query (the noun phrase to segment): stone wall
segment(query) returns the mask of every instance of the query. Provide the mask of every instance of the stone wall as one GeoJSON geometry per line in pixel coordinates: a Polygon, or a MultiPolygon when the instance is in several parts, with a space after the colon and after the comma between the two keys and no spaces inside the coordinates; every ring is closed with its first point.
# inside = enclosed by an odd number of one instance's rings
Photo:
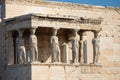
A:
{"type": "Polygon", "coordinates": [[[102,80],[100,79],[104,80],[106,80],[101,78],[102,72],[102,67],[101,65],[95,66],[97,65],[83,65],[67,64],[46,64],[34,63],[36,64],[32,64],[18,65],[9,65],[8,67],[8,71],[7,76],[8,74],[7,80],[22,80],[20,79],[25,80],[102,80]]]}
{"type": "Polygon", "coordinates": [[[27,65],[15,65],[11,66],[8,66],[7,71],[6,79],[7,78],[6,80],[32,80],[31,77],[32,79],[31,72],[31,66],[27,65]]]}
{"type": "Polygon", "coordinates": [[[7,59],[6,46],[7,48],[6,41],[6,28],[4,27],[2,23],[0,25],[0,78],[3,79],[5,78],[2,78],[6,76],[5,75],[7,64],[7,59]]]}
{"type": "Polygon", "coordinates": [[[25,14],[33,13],[50,14],[67,15],[82,17],[91,18],[96,18],[100,17],[103,18],[103,21],[100,27],[102,27],[102,31],[101,34],[105,35],[107,33],[108,36],[118,36],[117,31],[120,31],[119,28],[120,23],[119,20],[120,15],[118,14],[120,14],[120,10],[119,8],[107,7],[96,6],[82,5],[78,4],[62,3],[46,2],[39,1],[33,2],[26,2],[28,1],[22,2],[19,0],[19,2],[14,2],[11,0],[7,0],[6,9],[6,18],[10,18],[16,16],[24,15],[25,14]]]}
{"type": "MultiPolygon", "coordinates": [[[[102,17],[103,19],[103,21],[101,25],[99,26],[103,29],[102,30],[100,33],[101,37],[100,38],[100,57],[99,62],[101,63],[102,67],[102,73],[96,72],[98,73],[93,73],[97,69],[93,69],[93,72],[89,71],[92,70],[89,65],[87,66],[78,66],[78,68],[75,67],[77,66],[65,66],[63,67],[62,65],[58,66],[55,65],[50,67],[49,66],[37,65],[32,66],[33,74],[31,79],[36,80],[45,79],[43,80],[63,80],[61,79],[68,80],[119,80],[120,78],[120,31],[120,21],[119,23],[120,17],[120,9],[116,8],[106,7],[93,6],[74,4],[63,3],[35,2],[10,2],[13,0],[8,0],[6,6],[6,18],[9,18],[26,14],[33,13],[50,14],[69,15],[81,17],[91,18],[95,18],[102,17]]],[[[6,63],[6,54],[4,54],[6,50],[5,51],[7,45],[5,45],[5,38],[4,34],[5,30],[3,26],[1,26],[0,29],[0,56],[2,56],[0,59],[0,65],[2,66],[0,69],[1,70],[3,70],[3,65],[7,64],[6,63]]],[[[13,72],[16,76],[18,74],[18,76],[26,74],[25,69],[21,69],[27,67],[21,67],[19,66],[15,68],[8,68],[8,73],[6,74],[11,75],[11,76],[9,76],[8,75],[8,79],[15,80],[16,80],[16,78],[12,74],[13,72]],[[17,74],[15,73],[20,71],[24,73],[22,74],[18,73],[17,74]],[[13,76],[15,78],[12,78],[10,77],[13,76]]],[[[91,57],[93,56],[92,51],[91,41],[93,37],[93,33],[89,32],[87,32],[88,37],[89,41],[88,50],[89,53],[88,54],[89,63],[93,62],[91,57]]],[[[39,36],[38,35],[39,39],[41,42],[42,40],[40,40],[40,35],[39,36]]],[[[40,42],[39,47],[41,47],[41,43],[40,42]]],[[[42,50],[38,50],[41,52],[43,51],[42,50]]],[[[20,80],[23,80],[21,77],[20,80]]],[[[46,53],[47,52],[42,52],[44,53],[46,53]]],[[[44,39],[47,40],[49,39],[44,39]]],[[[0,75],[1,77],[1,73],[0,75]]]]}

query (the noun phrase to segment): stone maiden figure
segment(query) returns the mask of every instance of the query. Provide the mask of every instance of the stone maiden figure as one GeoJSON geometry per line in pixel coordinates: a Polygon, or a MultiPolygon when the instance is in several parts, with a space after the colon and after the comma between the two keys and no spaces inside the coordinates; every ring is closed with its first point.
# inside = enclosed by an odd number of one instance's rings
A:
{"type": "Polygon", "coordinates": [[[93,57],[93,63],[95,64],[99,64],[98,61],[100,53],[100,35],[98,35],[99,31],[97,32],[98,31],[94,32],[95,36],[95,37],[92,41],[93,45],[93,49],[94,53],[93,55],[94,59],[93,57]]]}
{"type": "Polygon", "coordinates": [[[72,40],[72,50],[73,60],[73,64],[74,62],[77,63],[79,62],[79,48],[80,36],[78,34],[78,30],[74,30],[74,35],[73,33],[74,36],[72,40]]]}
{"type": "Polygon", "coordinates": [[[59,46],[58,37],[56,36],[57,34],[57,29],[53,29],[53,34],[51,38],[51,42],[52,54],[52,62],[60,62],[61,60],[60,55],[61,57],[60,53],[60,49],[59,46]]]}
{"type": "Polygon", "coordinates": [[[16,40],[17,44],[17,48],[18,58],[18,63],[21,64],[26,63],[26,52],[24,44],[24,40],[22,36],[22,32],[19,30],[18,29],[19,35],[19,36],[16,40]]]}
{"type": "Polygon", "coordinates": [[[30,51],[30,60],[31,62],[38,61],[38,51],[37,42],[37,38],[35,34],[36,28],[32,28],[30,29],[31,31],[29,39],[30,51]]]}
{"type": "Polygon", "coordinates": [[[80,48],[81,46],[80,51],[81,55],[80,53],[80,59],[81,63],[83,63],[87,64],[87,36],[85,31],[83,34],[82,32],[82,40],[80,42],[81,45],[80,48]]]}

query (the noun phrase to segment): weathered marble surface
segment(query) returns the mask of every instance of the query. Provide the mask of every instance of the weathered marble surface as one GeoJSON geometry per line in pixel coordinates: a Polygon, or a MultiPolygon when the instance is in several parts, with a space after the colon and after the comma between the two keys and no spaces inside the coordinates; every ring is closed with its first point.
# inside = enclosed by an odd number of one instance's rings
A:
{"type": "MultiPolygon", "coordinates": [[[[120,31],[120,24],[119,19],[120,17],[119,12],[120,14],[120,9],[118,8],[110,7],[94,6],[75,4],[64,3],[44,2],[39,2],[38,0],[31,2],[20,0],[6,0],[6,18],[11,18],[6,20],[6,22],[10,23],[7,25],[8,26],[0,24],[0,76],[7,78],[6,77],[4,73],[6,70],[7,64],[14,64],[14,55],[13,42],[12,35],[7,32],[6,30],[10,31],[13,30],[20,28],[25,29],[33,27],[39,27],[39,29],[37,32],[38,43],[39,61],[44,62],[50,63],[51,59],[50,52],[50,45],[49,43],[51,35],[50,29],[51,28],[56,26],[59,27],[67,29],[67,32],[64,32],[65,37],[62,37],[65,39],[61,40],[61,36],[62,30],[58,31],[58,38],[60,39],[60,43],[63,43],[66,39],[66,38],[71,31],[70,30],[74,28],[76,26],[80,25],[81,31],[78,33],[80,33],[84,30],[97,30],[98,28],[102,28],[100,40],[100,51],[101,53],[99,57],[99,61],[102,65],[102,74],[96,73],[97,69],[96,67],[92,67],[84,66],[80,69],[78,69],[77,70],[78,66],[74,67],[67,66],[70,68],[68,69],[65,67],[64,69],[59,66],[59,70],[55,72],[61,75],[60,77],[64,79],[63,75],[64,76],[66,77],[67,76],[62,73],[57,72],[60,71],[64,71],[69,74],[67,77],[68,80],[81,80],[119,80],[120,78],[120,53],[119,55],[120,49],[120,35],[119,37],[120,31]],[[87,23],[86,19],[95,19],[95,18],[99,19],[103,19],[102,23],[100,25],[94,24],[84,24],[78,24],[74,23],[74,19],[72,23],[70,22],[71,20],[66,21],[66,19],[72,19],[77,17],[78,18],[85,19],[86,23],[87,23]],[[42,18],[34,19],[33,21],[33,17],[36,16],[40,16],[39,14],[34,16],[32,17],[24,16],[22,17],[21,15],[27,14],[35,12],[36,13],[45,14],[45,16],[62,18],[61,22],[58,21],[58,19],[53,22],[45,18],[44,22],[42,18]],[[45,29],[49,27],[51,27],[49,29],[45,29]],[[76,70],[79,72],[76,74],[76,70]],[[85,74],[78,73],[80,72],[84,73],[85,74]],[[82,70],[82,71],[79,70],[83,69],[82,70]],[[15,17],[18,16],[20,17],[15,17]]],[[[90,31],[87,35],[88,43],[87,41],[88,51],[88,63],[92,63],[93,56],[92,41],[90,41],[94,38],[91,32],[90,31]]],[[[22,68],[17,71],[14,69],[9,68],[10,73],[6,73],[11,75],[7,77],[13,76],[14,72],[17,76],[16,72],[20,72],[19,75],[23,75],[19,78],[20,80],[24,80],[21,77],[27,74],[27,79],[30,79],[28,72],[26,68],[25,69],[20,66],[16,66],[22,68]],[[26,72],[22,74],[22,70],[26,71],[26,72]]],[[[41,74],[44,70],[47,75],[49,67],[45,68],[41,66],[40,70],[38,70],[38,74],[42,69],[43,71],[39,73],[42,75],[41,78],[42,79],[56,79],[56,77],[54,78],[54,69],[57,70],[55,69],[57,68],[52,68],[50,78],[48,77],[43,77],[43,74],[41,74]]],[[[24,31],[26,35],[23,37],[26,37],[25,42],[26,49],[28,49],[28,38],[29,30],[28,32],[24,31]]],[[[19,79],[15,76],[14,76],[15,77],[10,79],[16,79],[14,80],[19,79]]],[[[99,23],[99,21],[95,20],[97,21],[94,22],[99,23]]],[[[37,77],[35,76],[36,78],[40,76],[39,74],[37,77]]],[[[71,53],[71,50],[68,51],[71,53]]],[[[71,46],[69,46],[70,50],[71,46]]],[[[39,69],[39,67],[36,68],[39,69]]],[[[27,68],[30,69],[32,68],[27,68]]]]}
{"type": "Polygon", "coordinates": [[[14,65],[9,65],[8,68],[7,76],[7,80],[16,80],[14,79],[22,80],[20,79],[25,80],[42,80],[40,79],[45,80],[69,80],[67,79],[72,80],[85,80],[91,78],[93,79],[94,80],[96,79],[92,78],[92,76],[92,75],[98,74],[95,76],[99,78],[100,78],[100,76],[102,73],[102,66],[100,65],[97,66],[93,65],[82,65],[76,64],[78,65],[74,64],[75,65],[71,64],[57,64],[59,63],[54,64],[35,63],[33,64],[14,65]],[[91,76],[88,77],[84,77],[85,74],[87,74],[91,75],[91,76]]]}

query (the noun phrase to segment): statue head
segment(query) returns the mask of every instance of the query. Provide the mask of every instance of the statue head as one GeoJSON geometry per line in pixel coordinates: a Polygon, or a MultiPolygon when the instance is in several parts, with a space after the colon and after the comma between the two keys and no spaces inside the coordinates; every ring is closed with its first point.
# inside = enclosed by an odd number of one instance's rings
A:
{"type": "Polygon", "coordinates": [[[22,37],[23,33],[23,30],[18,29],[17,32],[18,30],[19,36],[20,37],[22,37]]]}
{"type": "Polygon", "coordinates": [[[85,40],[87,39],[87,35],[85,31],[82,35],[82,39],[85,40]]]}
{"type": "Polygon", "coordinates": [[[75,37],[78,33],[78,30],[74,30],[73,34],[75,37]]]}
{"type": "Polygon", "coordinates": [[[57,29],[53,29],[53,35],[55,35],[56,37],[57,33],[57,29]]]}
{"type": "Polygon", "coordinates": [[[99,37],[99,32],[101,31],[97,30],[95,31],[94,32],[94,37],[97,38],[99,37]]]}
{"type": "Polygon", "coordinates": [[[30,31],[31,31],[31,35],[34,35],[36,30],[36,28],[31,28],[30,31]]]}

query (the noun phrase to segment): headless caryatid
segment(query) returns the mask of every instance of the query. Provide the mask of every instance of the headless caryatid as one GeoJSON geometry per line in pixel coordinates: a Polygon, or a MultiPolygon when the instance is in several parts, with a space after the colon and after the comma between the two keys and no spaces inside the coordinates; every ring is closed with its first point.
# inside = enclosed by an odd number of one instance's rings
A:
{"type": "MultiPolygon", "coordinates": [[[[93,62],[94,64],[98,64],[98,61],[100,53],[100,40],[98,36],[98,35],[93,39],[93,43],[94,55],[93,62]]],[[[96,34],[97,34],[97,33],[96,32],[96,34]]]]}
{"type": "Polygon", "coordinates": [[[19,31],[19,37],[15,40],[17,41],[17,45],[18,49],[17,47],[18,59],[18,63],[21,64],[26,63],[26,53],[24,44],[24,40],[22,36],[22,32],[19,31]]]}
{"type": "Polygon", "coordinates": [[[78,30],[74,30],[74,36],[72,40],[72,49],[73,61],[74,63],[78,63],[79,61],[79,45],[80,37],[77,32],[78,32],[78,30]]]}
{"type": "Polygon", "coordinates": [[[58,37],[56,36],[57,34],[57,29],[53,29],[53,34],[51,38],[51,42],[52,54],[52,62],[60,62],[61,60],[60,50],[59,46],[58,37]]]}
{"type": "Polygon", "coordinates": [[[30,49],[30,61],[33,62],[38,61],[38,51],[37,42],[37,38],[35,34],[36,29],[35,28],[31,28],[31,33],[29,37],[29,41],[30,49]]]}
{"type": "Polygon", "coordinates": [[[81,63],[83,63],[87,64],[87,38],[86,33],[83,33],[82,38],[81,42],[80,40],[81,46],[81,56],[80,54],[81,60],[80,58],[81,63]]]}

